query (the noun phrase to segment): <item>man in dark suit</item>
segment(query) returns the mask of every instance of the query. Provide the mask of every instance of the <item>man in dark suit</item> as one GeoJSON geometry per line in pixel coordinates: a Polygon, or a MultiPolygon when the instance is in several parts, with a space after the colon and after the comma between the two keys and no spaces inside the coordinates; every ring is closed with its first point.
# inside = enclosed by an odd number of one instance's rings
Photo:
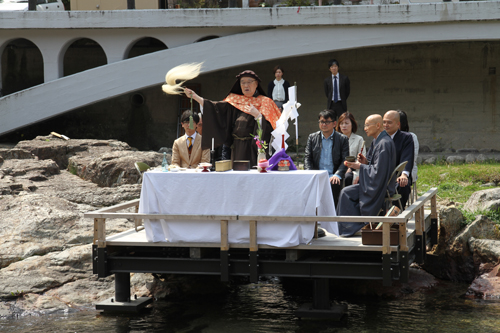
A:
{"type": "Polygon", "coordinates": [[[327,170],[329,174],[335,205],[337,205],[338,199],[342,186],[342,180],[345,175],[347,168],[344,164],[345,157],[349,155],[349,142],[346,136],[335,131],[336,121],[335,113],[331,110],[324,110],[319,113],[319,125],[320,131],[310,134],[308,138],[305,150],[305,170],[327,170]]]}
{"type": "Polygon", "coordinates": [[[386,112],[383,118],[383,127],[393,140],[396,148],[396,166],[403,162],[408,161],[403,172],[397,180],[398,186],[398,193],[402,195],[401,202],[402,207],[399,207],[403,210],[408,200],[411,190],[412,180],[411,173],[414,163],[414,144],[412,135],[407,132],[403,132],[399,130],[400,120],[399,112],[392,110],[386,112]]]}
{"type": "Polygon", "coordinates": [[[339,73],[339,64],[337,60],[331,59],[328,64],[330,71],[332,75],[324,80],[324,86],[325,94],[327,98],[327,109],[332,110],[336,113],[338,119],[343,113],[347,111],[347,100],[350,94],[350,81],[348,77],[339,73]]]}

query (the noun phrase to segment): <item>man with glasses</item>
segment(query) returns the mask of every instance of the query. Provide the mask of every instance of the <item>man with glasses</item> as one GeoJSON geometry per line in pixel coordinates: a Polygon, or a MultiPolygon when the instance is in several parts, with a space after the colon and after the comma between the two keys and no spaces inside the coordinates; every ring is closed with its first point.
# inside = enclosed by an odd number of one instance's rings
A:
{"type": "MultiPolygon", "coordinates": [[[[380,115],[376,114],[370,116],[366,119],[364,128],[367,135],[373,138],[371,145],[367,153],[366,157],[358,153],[358,160],[354,162],[345,162],[346,166],[352,169],[359,169],[360,171],[358,184],[344,188],[340,194],[338,209],[337,214],[341,216],[377,216],[384,203],[387,188],[392,196],[395,191],[395,179],[387,186],[390,177],[396,166],[396,149],[393,141],[384,129],[383,124],[383,120],[380,115]]],[[[353,235],[363,227],[364,223],[338,222],[340,236],[348,237],[353,235]]]]}
{"type": "Polygon", "coordinates": [[[342,185],[342,179],[344,178],[347,168],[344,164],[345,157],[349,155],[349,142],[346,136],[334,130],[336,126],[336,114],[331,110],[324,110],[319,113],[319,125],[320,131],[310,134],[307,141],[305,152],[305,169],[310,170],[327,170],[329,175],[335,206],[337,206],[339,196],[342,185]]]}
{"type": "Polygon", "coordinates": [[[190,128],[190,121],[191,111],[186,109],[181,116],[181,125],[185,131],[186,134],[174,141],[172,152],[172,161],[171,166],[179,168],[196,168],[199,163],[210,163],[210,150],[208,149],[202,150],[201,145],[202,136],[196,132],[196,129],[200,119],[197,113],[193,115],[193,129],[190,128]]]}

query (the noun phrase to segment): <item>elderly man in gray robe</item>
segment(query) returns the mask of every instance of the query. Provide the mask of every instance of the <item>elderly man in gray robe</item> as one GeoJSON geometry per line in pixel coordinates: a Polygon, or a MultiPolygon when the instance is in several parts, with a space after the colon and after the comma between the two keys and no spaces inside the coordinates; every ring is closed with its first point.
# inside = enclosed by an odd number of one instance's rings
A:
{"type": "MultiPolygon", "coordinates": [[[[343,216],[377,216],[384,203],[387,185],[390,177],[396,165],[396,149],[393,141],[383,128],[383,121],[382,116],[376,114],[368,117],[365,122],[364,129],[366,133],[369,137],[374,137],[366,157],[359,153],[357,162],[344,162],[347,167],[353,169],[359,169],[359,180],[358,184],[346,187],[342,191],[340,195],[338,207],[338,215],[343,216]]],[[[364,226],[364,223],[343,222],[338,224],[340,236],[347,237],[352,236],[364,226]]],[[[389,191],[391,195],[395,192],[395,180],[389,184],[389,191]]]]}

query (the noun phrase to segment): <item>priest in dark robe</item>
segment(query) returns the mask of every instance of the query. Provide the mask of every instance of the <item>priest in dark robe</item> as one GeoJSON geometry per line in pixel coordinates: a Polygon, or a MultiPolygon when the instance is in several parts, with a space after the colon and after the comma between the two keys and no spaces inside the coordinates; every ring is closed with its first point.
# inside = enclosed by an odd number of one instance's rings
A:
{"type": "MultiPolygon", "coordinates": [[[[396,149],[393,141],[383,128],[383,121],[381,115],[371,115],[366,119],[364,129],[368,136],[374,137],[366,157],[358,153],[358,162],[345,162],[347,167],[353,169],[359,169],[359,180],[358,184],[346,187],[341,192],[338,205],[338,216],[377,216],[384,203],[387,188],[391,196],[395,191],[395,179],[388,185],[389,178],[396,166],[396,149]]],[[[340,236],[347,237],[352,236],[364,226],[364,223],[343,222],[338,223],[340,236]]]]}
{"type": "Polygon", "coordinates": [[[258,150],[254,139],[250,134],[257,135],[259,121],[263,130],[261,139],[269,143],[271,138],[271,133],[276,127],[276,122],[282,114],[272,99],[268,98],[260,85],[261,80],[253,71],[245,70],[236,76],[237,80],[227,96],[223,101],[215,102],[204,99],[188,88],[183,88],[186,96],[191,97],[199,103],[202,108],[204,127],[204,134],[202,138],[202,149],[212,148],[212,138],[216,148],[223,144],[232,148],[232,160],[249,160],[251,166],[257,165],[258,150]]]}

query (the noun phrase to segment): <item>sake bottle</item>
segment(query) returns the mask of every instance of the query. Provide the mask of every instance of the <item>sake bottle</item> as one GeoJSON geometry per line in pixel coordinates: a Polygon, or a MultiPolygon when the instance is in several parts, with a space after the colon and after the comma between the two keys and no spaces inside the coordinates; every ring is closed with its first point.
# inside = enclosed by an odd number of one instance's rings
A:
{"type": "Polygon", "coordinates": [[[167,161],[166,152],[163,152],[162,170],[164,172],[168,172],[168,170],[169,166],[167,161]]]}

